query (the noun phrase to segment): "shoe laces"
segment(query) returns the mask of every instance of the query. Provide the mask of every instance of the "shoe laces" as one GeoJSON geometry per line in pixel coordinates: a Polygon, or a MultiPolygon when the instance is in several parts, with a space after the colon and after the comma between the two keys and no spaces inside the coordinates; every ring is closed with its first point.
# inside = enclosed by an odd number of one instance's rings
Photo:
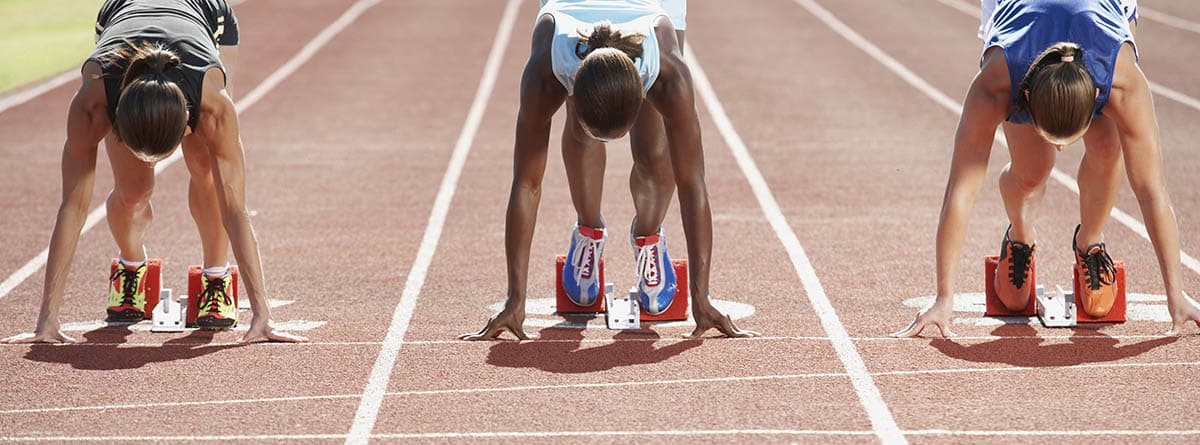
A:
{"type": "Polygon", "coordinates": [[[219,278],[207,278],[208,282],[206,288],[200,293],[200,305],[205,312],[214,313],[220,312],[220,304],[231,305],[232,301],[225,288],[226,284],[224,276],[219,278]]]}
{"type": "Polygon", "coordinates": [[[575,276],[576,282],[586,278],[591,278],[596,259],[596,253],[599,249],[601,241],[590,237],[585,237],[584,243],[575,249],[575,256],[572,260],[575,270],[575,276]]]}
{"type": "Polygon", "coordinates": [[[637,268],[639,276],[644,283],[648,286],[656,286],[660,283],[659,255],[658,243],[653,244],[648,244],[638,247],[637,258],[637,268]]]}
{"type": "Polygon", "coordinates": [[[110,282],[120,280],[122,297],[121,305],[134,305],[134,298],[136,294],[138,281],[138,269],[129,269],[121,265],[114,271],[110,277],[110,282]]]}
{"type": "Polygon", "coordinates": [[[1009,246],[1010,254],[1009,279],[1017,288],[1024,286],[1031,264],[1031,260],[1033,252],[1033,246],[1022,243],[1014,242],[1010,242],[1009,246]]]}
{"type": "Polygon", "coordinates": [[[1099,290],[1102,286],[1111,285],[1115,274],[1115,268],[1114,263],[1111,257],[1104,248],[1103,244],[1097,244],[1089,247],[1087,255],[1080,252],[1080,256],[1082,260],[1082,265],[1087,276],[1087,284],[1090,290],[1099,290]]]}

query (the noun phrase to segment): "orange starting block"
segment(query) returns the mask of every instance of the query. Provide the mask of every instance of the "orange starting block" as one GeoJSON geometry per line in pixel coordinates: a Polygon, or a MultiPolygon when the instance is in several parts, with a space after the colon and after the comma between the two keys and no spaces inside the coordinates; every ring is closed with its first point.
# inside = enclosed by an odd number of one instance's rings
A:
{"type": "Polygon", "coordinates": [[[688,269],[687,259],[677,259],[672,261],[672,265],[675,272],[677,283],[677,289],[675,295],[669,308],[661,314],[655,315],[649,315],[643,309],[641,316],[641,321],[678,321],[687,320],[689,313],[689,292],[688,269]]]}
{"type": "MultiPolygon", "coordinates": [[[[186,322],[188,327],[196,327],[196,321],[199,311],[199,296],[203,289],[201,278],[203,273],[203,266],[199,265],[190,265],[188,272],[188,281],[187,306],[186,322]]],[[[234,300],[234,304],[237,305],[239,301],[238,282],[239,284],[239,272],[237,266],[230,266],[230,272],[231,278],[229,283],[227,283],[227,292],[231,295],[234,300]]]]}
{"type": "Polygon", "coordinates": [[[1074,285],[1073,289],[1078,322],[1083,323],[1122,323],[1126,321],[1126,292],[1125,265],[1123,261],[1114,261],[1115,277],[1115,282],[1117,294],[1112,308],[1106,316],[1097,318],[1090,315],[1085,312],[1080,298],[1081,282],[1077,270],[1073,267],[1075,271],[1073,281],[1074,285]]]}
{"type": "Polygon", "coordinates": [[[986,302],[985,316],[1032,316],[1037,314],[1036,305],[1037,290],[1036,271],[1036,265],[1031,263],[1030,280],[1029,286],[1030,292],[1028,303],[1023,311],[1017,312],[1010,311],[1000,300],[995,289],[995,273],[998,266],[999,256],[992,255],[985,257],[985,277],[986,289],[985,287],[986,302]]]}
{"type": "MultiPolygon", "coordinates": [[[[596,300],[591,306],[580,306],[575,304],[567,295],[562,280],[562,271],[566,262],[566,255],[560,255],[556,257],[555,277],[556,287],[556,312],[562,314],[599,313],[605,312],[605,300],[604,295],[597,296],[596,300]]],[[[599,282],[601,286],[605,286],[605,263],[603,257],[600,259],[599,272],[599,282]]]]}

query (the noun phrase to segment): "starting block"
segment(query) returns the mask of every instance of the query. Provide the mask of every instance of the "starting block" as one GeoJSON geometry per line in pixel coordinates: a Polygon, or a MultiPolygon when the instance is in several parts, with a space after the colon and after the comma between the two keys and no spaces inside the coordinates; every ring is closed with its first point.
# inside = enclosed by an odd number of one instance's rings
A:
{"type": "Polygon", "coordinates": [[[1077,318],[1080,323],[1122,323],[1126,321],[1126,292],[1125,265],[1123,261],[1114,261],[1115,274],[1116,296],[1112,309],[1103,317],[1094,317],[1084,311],[1082,303],[1080,300],[1081,281],[1076,268],[1072,268],[1074,272],[1073,287],[1073,291],[1075,303],[1077,309],[1077,318]]]}
{"type": "Polygon", "coordinates": [[[608,329],[618,330],[629,329],[640,329],[641,311],[637,296],[637,292],[636,288],[631,289],[625,296],[616,296],[613,292],[612,284],[606,284],[605,302],[606,308],[605,319],[608,329]]]}
{"type": "MultiPolygon", "coordinates": [[[[688,266],[687,259],[677,259],[672,261],[672,266],[676,275],[677,289],[670,306],[667,310],[657,315],[651,315],[641,311],[641,317],[642,321],[682,321],[688,319],[689,311],[689,295],[688,266]]],[[[632,296],[636,301],[636,289],[634,287],[632,296]]]]}
{"type": "Polygon", "coordinates": [[[1037,286],[1037,315],[1042,324],[1046,327],[1072,327],[1077,325],[1078,320],[1075,299],[1073,292],[1067,292],[1060,286],[1056,286],[1058,292],[1046,295],[1042,286],[1037,286]]]}
{"type": "Polygon", "coordinates": [[[1036,265],[1031,263],[1030,278],[1030,293],[1028,302],[1024,310],[1019,312],[1010,311],[1000,300],[996,291],[995,282],[995,273],[998,266],[999,256],[993,255],[985,257],[985,287],[986,303],[985,316],[1031,316],[1037,314],[1036,303],[1038,288],[1036,278],[1036,265]]]}
{"type": "MultiPolygon", "coordinates": [[[[567,295],[562,279],[562,271],[566,262],[566,255],[560,255],[556,257],[555,279],[556,285],[556,312],[562,314],[596,313],[605,312],[605,301],[608,297],[602,298],[596,298],[596,300],[591,306],[580,306],[575,304],[567,295]]],[[[605,283],[605,265],[603,257],[600,259],[599,272],[599,283],[605,283]]],[[[605,284],[605,294],[611,294],[611,288],[609,284],[605,284]]]]}
{"type": "MultiPolygon", "coordinates": [[[[203,266],[199,265],[190,265],[188,272],[188,290],[187,297],[180,302],[186,301],[186,310],[186,327],[196,327],[196,321],[199,311],[199,295],[204,290],[201,279],[203,272],[203,266]]],[[[234,300],[234,304],[240,308],[239,291],[238,293],[239,272],[237,266],[230,266],[230,273],[231,279],[226,285],[226,290],[234,300]]]]}
{"type": "MultiPolygon", "coordinates": [[[[144,310],[148,315],[159,303],[161,290],[161,259],[155,258],[147,259],[147,270],[144,276],[145,303],[144,310]]],[[[110,277],[120,267],[118,258],[111,258],[110,277]]]]}
{"type": "Polygon", "coordinates": [[[151,332],[182,332],[186,330],[187,318],[184,308],[187,306],[187,296],[178,297],[174,296],[171,289],[163,289],[160,294],[159,303],[156,308],[152,311],[152,319],[151,332]]]}

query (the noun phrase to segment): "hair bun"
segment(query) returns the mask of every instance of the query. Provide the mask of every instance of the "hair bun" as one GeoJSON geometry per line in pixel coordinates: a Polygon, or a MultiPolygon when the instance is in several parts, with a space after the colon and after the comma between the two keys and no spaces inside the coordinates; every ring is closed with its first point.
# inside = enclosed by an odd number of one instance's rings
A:
{"type": "Polygon", "coordinates": [[[627,35],[618,30],[614,30],[611,22],[605,20],[596,23],[590,34],[584,35],[582,31],[578,32],[580,37],[580,41],[576,49],[577,55],[581,58],[585,58],[595,50],[603,48],[613,48],[621,51],[632,59],[640,58],[644,52],[642,46],[645,36],[639,33],[627,35]],[[582,46],[586,45],[586,49],[582,46]]]}

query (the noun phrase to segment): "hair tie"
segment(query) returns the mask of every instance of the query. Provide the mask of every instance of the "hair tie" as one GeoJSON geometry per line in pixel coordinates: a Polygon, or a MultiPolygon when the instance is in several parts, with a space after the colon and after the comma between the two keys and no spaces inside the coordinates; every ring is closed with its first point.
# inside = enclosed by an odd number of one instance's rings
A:
{"type": "Polygon", "coordinates": [[[1074,61],[1074,55],[1064,55],[1066,56],[1062,56],[1061,61],[1064,63],[1070,63],[1074,61]]]}

